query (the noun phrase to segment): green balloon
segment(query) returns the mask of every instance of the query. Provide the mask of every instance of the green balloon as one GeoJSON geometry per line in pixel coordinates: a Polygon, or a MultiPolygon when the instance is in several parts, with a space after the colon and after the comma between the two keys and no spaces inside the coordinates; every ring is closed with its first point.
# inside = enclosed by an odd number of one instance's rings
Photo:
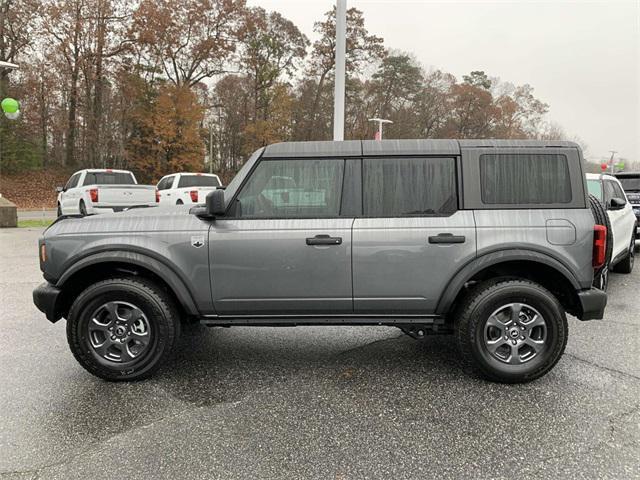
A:
{"type": "Polygon", "coordinates": [[[616,164],[616,167],[621,170],[623,170],[625,168],[625,164],[624,162],[620,162],[616,164]]]}
{"type": "Polygon", "coordinates": [[[6,98],[2,100],[1,105],[3,112],[8,113],[14,113],[16,112],[20,109],[20,105],[18,101],[12,98],[6,98]]]}

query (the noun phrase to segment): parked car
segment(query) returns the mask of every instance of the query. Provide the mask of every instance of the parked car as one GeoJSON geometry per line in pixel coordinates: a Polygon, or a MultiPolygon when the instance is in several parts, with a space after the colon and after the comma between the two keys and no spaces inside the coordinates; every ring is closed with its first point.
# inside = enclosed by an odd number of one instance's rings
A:
{"type": "Polygon", "coordinates": [[[156,198],[155,187],[147,185],[138,185],[135,177],[132,172],[125,170],[103,169],[88,169],[75,172],[64,187],[57,187],[58,196],[57,201],[57,216],[63,215],[78,214],[83,216],[92,214],[122,211],[132,207],[156,205],[156,198]]]}
{"type": "MultiPolygon", "coordinates": [[[[611,259],[609,263],[609,269],[621,273],[631,273],[634,264],[635,241],[637,233],[638,224],[632,208],[618,179],[611,175],[605,174],[586,174],[588,188],[589,192],[604,204],[609,221],[612,240],[612,246],[611,259]]],[[[604,283],[605,287],[607,280],[605,277],[604,283]]]]}
{"type": "Polygon", "coordinates": [[[198,321],[207,326],[390,325],[417,339],[429,334],[454,334],[464,361],[493,381],[526,382],[547,374],[561,357],[569,335],[565,311],[583,320],[603,318],[607,293],[592,286],[595,271],[606,262],[606,227],[596,224],[586,193],[581,149],[572,142],[473,140],[386,140],[382,141],[309,142],[274,144],[254,153],[226,189],[209,192],[204,205],[189,209],[141,209],[103,218],[65,218],[48,227],[39,242],[40,264],[46,281],[34,291],[34,303],[53,322],[66,317],[69,346],[79,363],[91,373],[108,380],[132,380],[151,376],[174,349],[182,321],[198,321]],[[277,203],[269,192],[279,190],[277,203]]]}
{"type": "Polygon", "coordinates": [[[213,174],[195,173],[176,173],[162,178],[157,185],[159,205],[175,205],[205,203],[204,202],[208,193],[222,186],[221,182],[218,176],[213,174]]]}
{"type": "MultiPolygon", "coordinates": [[[[638,224],[640,225],[640,172],[621,172],[614,175],[619,181],[626,195],[628,200],[632,207],[638,224]]],[[[640,230],[637,234],[636,239],[640,240],[640,230]]]]}

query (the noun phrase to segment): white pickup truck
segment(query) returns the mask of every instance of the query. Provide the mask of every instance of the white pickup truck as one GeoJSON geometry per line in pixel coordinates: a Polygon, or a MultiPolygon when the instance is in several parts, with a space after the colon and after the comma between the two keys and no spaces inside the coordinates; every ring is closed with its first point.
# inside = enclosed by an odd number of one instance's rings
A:
{"type": "Polygon", "coordinates": [[[85,215],[110,212],[119,212],[132,207],[145,206],[155,206],[157,201],[156,190],[154,186],[146,185],[138,185],[135,177],[132,172],[126,170],[104,169],[86,169],[77,172],[72,175],[65,186],[55,188],[58,192],[57,209],[58,216],[73,214],[85,215]]]}
{"type": "Polygon", "coordinates": [[[194,173],[176,173],[162,178],[157,185],[158,195],[160,205],[175,205],[204,203],[208,193],[221,186],[221,182],[218,176],[214,174],[194,173]]]}

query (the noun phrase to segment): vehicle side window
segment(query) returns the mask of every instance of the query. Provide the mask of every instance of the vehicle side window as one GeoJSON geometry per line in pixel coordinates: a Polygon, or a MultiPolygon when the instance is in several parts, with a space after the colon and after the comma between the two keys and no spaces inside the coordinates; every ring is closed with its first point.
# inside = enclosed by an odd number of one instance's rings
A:
{"type": "Polygon", "coordinates": [[[587,180],[587,184],[589,193],[595,196],[598,200],[603,201],[602,184],[600,180],[587,180]]]}
{"type": "Polygon", "coordinates": [[[344,168],[344,160],[332,159],[323,160],[305,159],[293,159],[291,160],[263,160],[257,166],[238,195],[234,207],[234,216],[242,218],[299,218],[338,217],[340,209],[344,168]]]}
{"type": "Polygon", "coordinates": [[[363,208],[365,217],[393,217],[417,215],[449,215],[457,211],[456,173],[455,160],[451,158],[382,158],[378,159],[363,159],[363,208]]]}
{"type": "Polygon", "coordinates": [[[613,182],[609,181],[610,180],[605,180],[604,182],[603,180],[604,192],[605,202],[607,205],[610,203],[611,199],[615,197],[616,196],[615,191],[613,186],[613,182]]]}
{"type": "Polygon", "coordinates": [[[158,190],[163,190],[170,189],[173,183],[173,181],[175,177],[173,176],[169,176],[171,177],[166,177],[159,182],[158,186],[158,190]]]}
{"type": "Polygon", "coordinates": [[[614,196],[621,199],[626,201],[626,198],[622,189],[619,184],[615,182],[611,182],[614,192],[614,196]]]}
{"type": "Polygon", "coordinates": [[[570,203],[572,199],[572,191],[568,164],[566,156],[557,154],[528,154],[508,153],[506,154],[486,154],[480,155],[480,176],[482,201],[486,204],[503,204],[507,205],[518,204],[555,204],[570,203]]]}
{"type": "Polygon", "coordinates": [[[74,174],[72,177],[71,176],[65,187],[65,190],[71,189],[76,187],[78,182],[81,175],[80,171],[79,173],[74,174]]]}

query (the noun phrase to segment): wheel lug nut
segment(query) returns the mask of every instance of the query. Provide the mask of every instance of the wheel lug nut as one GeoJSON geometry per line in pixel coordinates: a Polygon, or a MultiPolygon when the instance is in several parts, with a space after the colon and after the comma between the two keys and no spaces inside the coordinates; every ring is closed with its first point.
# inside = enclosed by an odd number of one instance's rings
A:
{"type": "Polygon", "coordinates": [[[512,342],[513,345],[516,345],[517,342],[514,340],[512,342]]]}
{"type": "Polygon", "coordinates": [[[520,338],[522,339],[520,340],[524,340],[525,338],[523,334],[520,338]]]}
{"type": "Polygon", "coordinates": [[[113,340],[115,340],[116,337],[114,336],[116,335],[112,335],[111,338],[113,340]]]}

